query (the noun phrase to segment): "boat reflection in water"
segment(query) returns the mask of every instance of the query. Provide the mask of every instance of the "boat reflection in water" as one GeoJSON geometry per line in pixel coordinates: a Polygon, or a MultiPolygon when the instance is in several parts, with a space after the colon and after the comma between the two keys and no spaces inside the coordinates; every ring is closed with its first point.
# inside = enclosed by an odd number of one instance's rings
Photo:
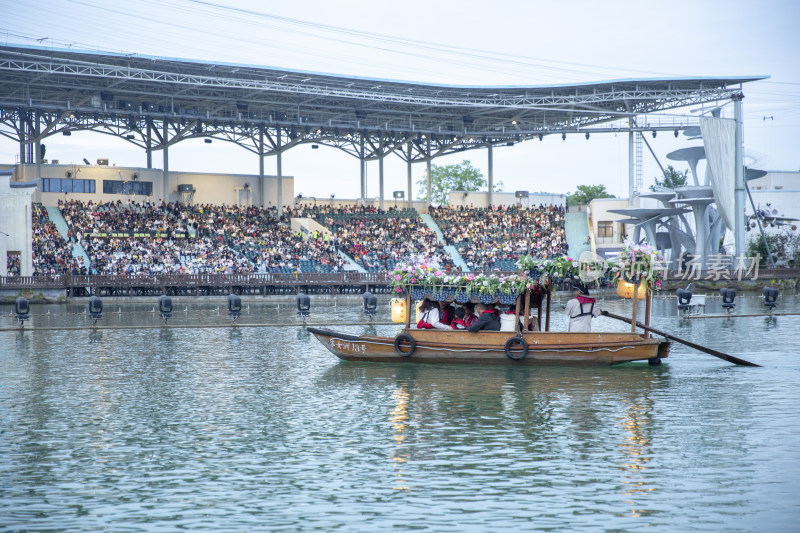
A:
{"type": "Polygon", "coordinates": [[[401,491],[409,491],[410,489],[405,478],[405,474],[402,467],[408,460],[408,453],[404,446],[406,438],[405,433],[407,429],[408,415],[408,406],[409,396],[403,384],[393,392],[393,398],[395,402],[395,407],[391,412],[390,418],[394,432],[393,436],[396,446],[392,456],[398,484],[392,488],[401,491]]]}
{"type": "MultiPolygon", "coordinates": [[[[617,481],[620,493],[632,515],[646,515],[648,502],[638,500],[657,489],[646,470],[652,455],[652,443],[654,397],[670,387],[669,368],[638,365],[624,367],[524,367],[461,365],[419,365],[342,362],[326,370],[323,379],[328,387],[351,390],[379,387],[391,392],[391,403],[385,406],[392,448],[391,457],[396,478],[394,489],[413,492],[419,474],[455,477],[449,481],[457,484],[460,477],[473,477],[488,469],[497,469],[492,478],[503,472],[511,484],[521,476],[530,484],[524,490],[548,490],[566,475],[561,469],[565,463],[585,464],[587,460],[601,468],[616,466],[621,475],[617,481]]],[[[585,472],[586,489],[596,484],[591,473],[585,472]]],[[[566,476],[572,479],[583,477],[578,471],[566,476]]]]}

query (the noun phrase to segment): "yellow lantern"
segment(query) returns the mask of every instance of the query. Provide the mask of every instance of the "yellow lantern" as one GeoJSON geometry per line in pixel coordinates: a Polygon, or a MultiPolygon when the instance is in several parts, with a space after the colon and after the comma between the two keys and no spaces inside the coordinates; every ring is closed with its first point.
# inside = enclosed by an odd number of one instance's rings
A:
{"type": "Polygon", "coordinates": [[[405,299],[397,298],[391,298],[391,314],[392,322],[397,323],[405,323],[406,319],[406,303],[405,299]]]}
{"type": "MultiPolygon", "coordinates": [[[[617,295],[622,298],[632,299],[634,294],[634,284],[621,279],[617,286],[617,295]]],[[[646,293],[646,281],[643,279],[640,283],[637,294],[637,300],[644,300],[646,293]]]]}

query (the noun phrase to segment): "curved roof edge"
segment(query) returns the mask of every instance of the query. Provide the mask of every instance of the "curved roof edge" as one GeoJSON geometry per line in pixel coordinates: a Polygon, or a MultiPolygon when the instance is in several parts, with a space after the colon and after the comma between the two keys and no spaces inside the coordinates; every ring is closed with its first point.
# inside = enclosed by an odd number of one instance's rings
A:
{"type": "Polygon", "coordinates": [[[770,79],[771,75],[725,76],[701,76],[622,78],[584,82],[577,82],[557,84],[527,85],[463,85],[447,84],[358,76],[274,67],[263,65],[211,61],[198,59],[176,58],[133,53],[112,52],[97,50],[88,50],[71,48],[67,49],[61,48],[16,44],[5,42],[0,48],[10,48],[69,54],[84,54],[102,57],[130,58],[176,63],[185,63],[199,65],[216,65],[235,68],[244,68],[337,78],[341,80],[348,80],[397,84],[456,89],[548,89],[586,87],[600,85],[628,83],[695,81],[723,81],[729,84],[750,82],[770,79]]]}

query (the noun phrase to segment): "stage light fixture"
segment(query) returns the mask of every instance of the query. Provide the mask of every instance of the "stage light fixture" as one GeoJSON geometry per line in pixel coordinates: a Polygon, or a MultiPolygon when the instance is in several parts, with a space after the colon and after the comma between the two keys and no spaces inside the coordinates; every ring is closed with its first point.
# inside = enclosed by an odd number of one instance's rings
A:
{"type": "Polygon", "coordinates": [[[677,138],[679,134],[679,131],[676,129],[674,132],[674,136],[677,138]]]}
{"type": "Polygon", "coordinates": [[[653,130],[652,133],[652,137],[655,139],[657,135],[657,131],[653,130]]]}
{"type": "Polygon", "coordinates": [[[212,139],[211,138],[208,138],[204,139],[204,141],[207,145],[208,144],[212,143],[212,139]]]}
{"type": "Polygon", "coordinates": [[[564,140],[565,142],[566,138],[566,133],[562,133],[562,140],[564,140]]]}
{"type": "Polygon", "coordinates": [[[590,133],[588,132],[586,132],[585,135],[586,140],[589,140],[590,136],[590,133]]]}

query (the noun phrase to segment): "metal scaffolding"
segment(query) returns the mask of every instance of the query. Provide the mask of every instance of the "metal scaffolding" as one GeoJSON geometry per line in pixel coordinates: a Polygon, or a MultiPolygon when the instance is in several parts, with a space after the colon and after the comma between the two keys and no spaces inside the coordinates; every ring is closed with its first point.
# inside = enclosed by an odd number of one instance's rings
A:
{"type": "Polygon", "coordinates": [[[167,149],[182,140],[203,137],[230,142],[260,156],[260,173],[263,177],[263,157],[280,154],[303,143],[325,144],[342,150],[363,162],[381,160],[392,153],[408,162],[429,161],[446,154],[495,146],[511,146],[522,141],[552,134],[599,132],[677,130],[696,124],[688,118],[641,128],[607,124],[638,115],[727,100],[741,93],[741,84],[764,77],[657,79],[624,80],[559,86],[523,87],[463,87],[356,78],[243,65],[207,63],[132,55],[0,45],[0,134],[20,143],[20,163],[40,163],[39,142],[52,135],[87,130],[119,137],[145,150],[150,168],[154,151],[167,149]]]}

